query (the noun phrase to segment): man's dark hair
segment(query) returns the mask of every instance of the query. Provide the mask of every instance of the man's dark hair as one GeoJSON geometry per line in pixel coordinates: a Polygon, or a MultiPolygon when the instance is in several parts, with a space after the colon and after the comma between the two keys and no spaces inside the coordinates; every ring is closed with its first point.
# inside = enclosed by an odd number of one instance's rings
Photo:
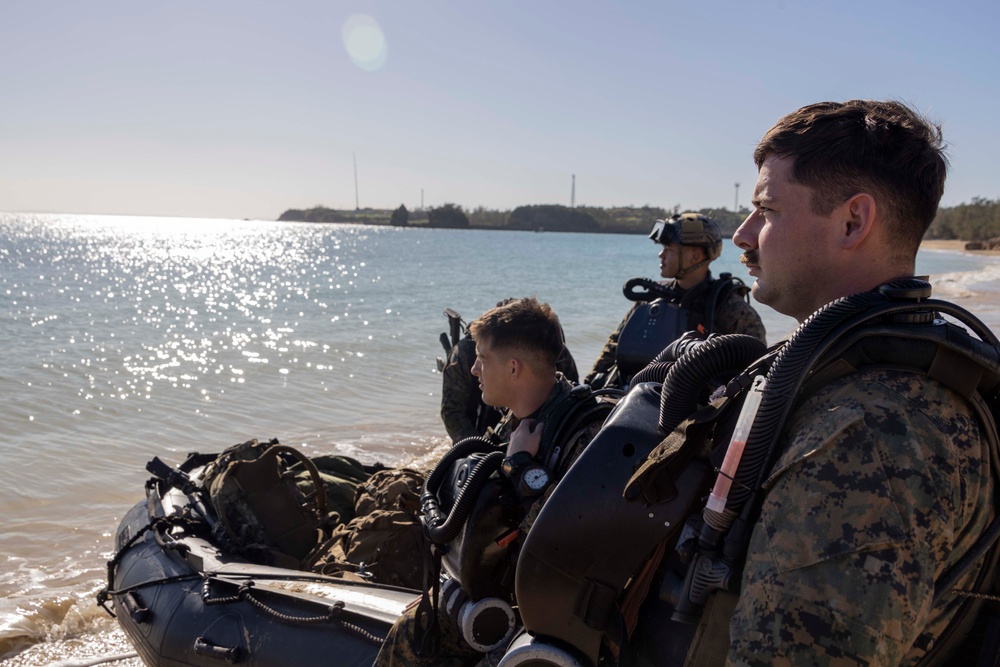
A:
{"type": "Polygon", "coordinates": [[[806,106],[784,117],[767,132],[756,148],[754,158],[758,168],[770,156],[794,158],[792,176],[795,181],[813,189],[812,209],[817,215],[826,215],[855,194],[866,192],[874,197],[886,224],[886,231],[911,258],[915,254],[922,238],[935,216],[944,189],[947,167],[940,127],[931,123],[901,103],[894,101],[852,100],[844,103],[826,102],[806,106]]]}
{"type": "Polygon", "coordinates": [[[510,300],[503,305],[493,308],[471,323],[469,329],[474,340],[488,340],[490,345],[494,348],[523,351],[536,356],[539,362],[554,368],[558,357],[562,351],[564,346],[561,327],[557,316],[549,305],[538,301],[533,297],[510,300]]]}

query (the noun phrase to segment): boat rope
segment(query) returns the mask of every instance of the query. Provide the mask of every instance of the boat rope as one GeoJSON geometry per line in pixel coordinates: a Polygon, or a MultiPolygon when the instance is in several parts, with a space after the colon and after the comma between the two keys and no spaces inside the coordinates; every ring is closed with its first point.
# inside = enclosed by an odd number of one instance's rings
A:
{"type": "Polygon", "coordinates": [[[121,546],[107,563],[107,577],[108,585],[100,590],[96,596],[98,606],[102,607],[111,617],[116,618],[116,614],[107,606],[111,596],[123,595],[135,590],[149,586],[200,578],[198,574],[177,575],[153,580],[130,586],[125,588],[112,590],[110,587],[114,580],[114,573],[122,557],[131,547],[136,542],[152,529],[155,535],[163,524],[171,524],[167,517],[161,517],[144,526],[133,535],[121,546]]]}
{"type": "Polygon", "coordinates": [[[124,588],[112,590],[106,587],[100,590],[97,594],[97,604],[103,608],[109,615],[116,618],[116,615],[107,605],[108,600],[113,596],[118,596],[125,595],[133,591],[151,586],[155,586],[183,581],[201,579],[200,573],[188,573],[190,574],[177,575],[151,580],[129,586],[124,588]]]}
{"type": "Polygon", "coordinates": [[[381,645],[385,638],[377,635],[356,624],[348,622],[342,618],[345,611],[345,602],[337,601],[328,607],[325,614],[310,616],[293,616],[279,611],[268,605],[255,595],[252,590],[254,582],[250,580],[243,582],[239,587],[235,595],[211,598],[210,585],[213,577],[204,577],[201,598],[205,605],[230,604],[240,602],[247,602],[266,613],[282,622],[295,625],[305,625],[321,623],[334,623],[376,645],[381,645]]]}
{"type": "Polygon", "coordinates": [[[111,663],[139,657],[135,651],[128,653],[103,656],[85,660],[68,660],[49,663],[43,667],[92,667],[96,665],[111,663]]]}

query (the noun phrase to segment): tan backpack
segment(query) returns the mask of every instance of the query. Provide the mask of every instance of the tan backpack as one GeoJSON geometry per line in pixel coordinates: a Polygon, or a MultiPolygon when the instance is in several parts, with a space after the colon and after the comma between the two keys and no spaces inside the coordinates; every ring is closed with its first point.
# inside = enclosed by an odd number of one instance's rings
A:
{"type": "Polygon", "coordinates": [[[419,590],[423,585],[424,555],[428,548],[419,517],[420,493],[424,483],[424,476],[417,471],[404,468],[378,471],[365,483],[358,486],[355,502],[355,518],[335,529],[330,538],[316,549],[307,566],[317,572],[349,578],[356,578],[419,590]]]}

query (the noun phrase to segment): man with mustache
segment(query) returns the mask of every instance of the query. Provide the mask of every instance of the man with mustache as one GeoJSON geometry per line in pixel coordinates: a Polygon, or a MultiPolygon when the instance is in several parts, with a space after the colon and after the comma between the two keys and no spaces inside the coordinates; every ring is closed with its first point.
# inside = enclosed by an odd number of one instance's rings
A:
{"type": "MultiPolygon", "coordinates": [[[[957,625],[966,598],[950,594],[934,602],[935,588],[982,534],[994,515],[989,426],[964,397],[938,380],[901,368],[868,368],[834,379],[797,403],[778,441],[780,455],[764,485],[764,497],[749,545],[738,601],[729,625],[728,665],[915,665],[957,625]]],[[[751,289],[756,300],[802,322],[834,300],[874,289],[890,281],[913,276],[917,249],[937,210],[947,175],[940,130],[899,102],[854,100],[813,104],[784,117],[764,135],[753,154],[759,173],[753,196],[753,211],[733,236],[754,281],[751,289]]],[[[957,582],[956,589],[970,589],[984,565],[979,561],[957,582]]]]}

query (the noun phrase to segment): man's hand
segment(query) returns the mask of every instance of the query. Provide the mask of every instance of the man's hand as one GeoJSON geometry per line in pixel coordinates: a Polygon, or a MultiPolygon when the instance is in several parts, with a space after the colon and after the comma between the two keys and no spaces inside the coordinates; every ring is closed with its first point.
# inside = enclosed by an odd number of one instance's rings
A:
{"type": "Polygon", "coordinates": [[[521,421],[517,427],[511,434],[506,453],[508,457],[519,451],[526,451],[530,453],[532,457],[537,455],[540,445],[544,422],[540,422],[533,419],[526,419],[521,421]]]}

